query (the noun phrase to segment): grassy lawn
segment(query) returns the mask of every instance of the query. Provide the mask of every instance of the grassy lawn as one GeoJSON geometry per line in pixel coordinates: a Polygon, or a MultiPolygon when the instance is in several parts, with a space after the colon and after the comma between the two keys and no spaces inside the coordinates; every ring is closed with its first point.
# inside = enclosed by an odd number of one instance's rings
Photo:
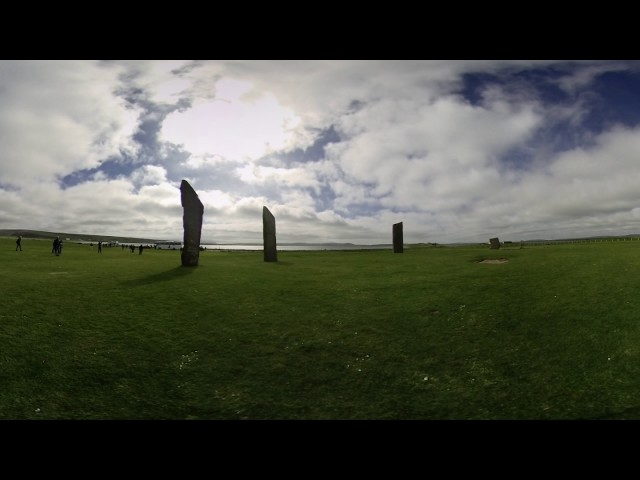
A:
{"type": "Polygon", "coordinates": [[[15,239],[0,237],[0,419],[607,419],[640,418],[640,241],[526,247],[492,251],[485,247],[408,247],[402,255],[389,251],[317,252],[278,252],[279,263],[263,263],[262,252],[201,252],[199,268],[180,267],[180,252],[145,250],[142,255],[117,248],[96,249],[67,242],[60,258],[51,254],[51,241],[23,239],[23,252],[15,252],[15,239]],[[479,259],[507,257],[508,264],[479,264],[479,259]]]}

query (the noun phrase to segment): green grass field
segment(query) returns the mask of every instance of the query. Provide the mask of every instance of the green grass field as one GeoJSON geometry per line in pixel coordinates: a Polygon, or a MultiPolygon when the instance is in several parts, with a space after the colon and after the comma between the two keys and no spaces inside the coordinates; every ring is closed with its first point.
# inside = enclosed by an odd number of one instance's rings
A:
{"type": "Polygon", "coordinates": [[[23,252],[15,252],[15,238],[0,238],[0,419],[638,419],[640,413],[640,241],[530,247],[492,251],[485,247],[407,248],[402,255],[390,251],[318,252],[279,252],[279,263],[263,263],[262,252],[202,252],[198,268],[180,267],[180,252],[145,250],[141,256],[119,248],[104,248],[102,255],[87,246],[67,242],[60,258],[51,254],[51,241],[23,239],[23,252]],[[479,259],[508,257],[508,264],[479,264],[479,259]]]}

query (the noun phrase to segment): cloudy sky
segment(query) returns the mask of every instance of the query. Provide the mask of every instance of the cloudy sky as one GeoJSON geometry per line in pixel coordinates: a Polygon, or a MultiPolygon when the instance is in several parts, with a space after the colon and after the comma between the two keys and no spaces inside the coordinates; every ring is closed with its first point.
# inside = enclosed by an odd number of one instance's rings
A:
{"type": "Polygon", "coordinates": [[[263,205],[268,207],[276,219],[278,241],[391,243],[392,223],[404,222],[404,242],[487,242],[490,236],[510,241],[640,233],[640,62],[634,61],[142,61],[0,61],[0,228],[131,236],[180,240],[183,235],[179,185],[183,178],[191,184],[204,204],[203,242],[261,242],[263,205]]]}

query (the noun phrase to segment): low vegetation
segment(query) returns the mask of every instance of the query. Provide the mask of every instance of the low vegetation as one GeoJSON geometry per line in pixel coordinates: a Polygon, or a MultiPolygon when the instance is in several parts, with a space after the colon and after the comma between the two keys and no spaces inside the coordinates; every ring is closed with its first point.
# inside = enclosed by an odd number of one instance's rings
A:
{"type": "Polygon", "coordinates": [[[278,263],[263,263],[262,252],[202,251],[198,268],[181,268],[179,251],[144,250],[142,255],[117,247],[103,249],[66,242],[61,257],[51,254],[51,240],[23,239],[23,252],[15,252],[15,238],[0,238],[0,385],[0,419],[604,419],[639,418],[640,356],[640,241],[540,246],[491,251],[485,246],[448,247],[414,246],[399,254],[385,251],[319,252],[279,252],[278,263]],[[505,263],[479,263],[504,257],[505,263]]]}

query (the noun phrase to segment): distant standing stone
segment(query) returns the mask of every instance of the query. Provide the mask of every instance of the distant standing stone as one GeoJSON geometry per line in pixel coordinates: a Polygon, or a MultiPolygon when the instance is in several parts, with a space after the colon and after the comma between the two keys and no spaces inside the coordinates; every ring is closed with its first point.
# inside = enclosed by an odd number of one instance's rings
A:
{"type": "Polygon", "coordinates": [[[183,218],[184,240],[183,242],[184,246],[181,256],[182,266],[197,266],[199,259],[201,233],[204,208],[196,193],[186,180],[182,180],[180,188],[181,192],[181,202],[184,211],[183,218]]]}
{"type": "Polygon", "coordinates": [[[263,233],[264,255],[264,262],[277,262],[277,255],[276,232],[275,218],[265,205],[263,208],[263,233]]]}
{"type": "Polygon", "coordinates": [[[400,223],[393,224],[393,253],[403,253],[403,222],[398,222],[400,223]]]}
{"type": "Polygon", "coordinates": [[[500,242],[498,237],[496,237],[490,239],[490,249],[500,249],[500,242]]]}

